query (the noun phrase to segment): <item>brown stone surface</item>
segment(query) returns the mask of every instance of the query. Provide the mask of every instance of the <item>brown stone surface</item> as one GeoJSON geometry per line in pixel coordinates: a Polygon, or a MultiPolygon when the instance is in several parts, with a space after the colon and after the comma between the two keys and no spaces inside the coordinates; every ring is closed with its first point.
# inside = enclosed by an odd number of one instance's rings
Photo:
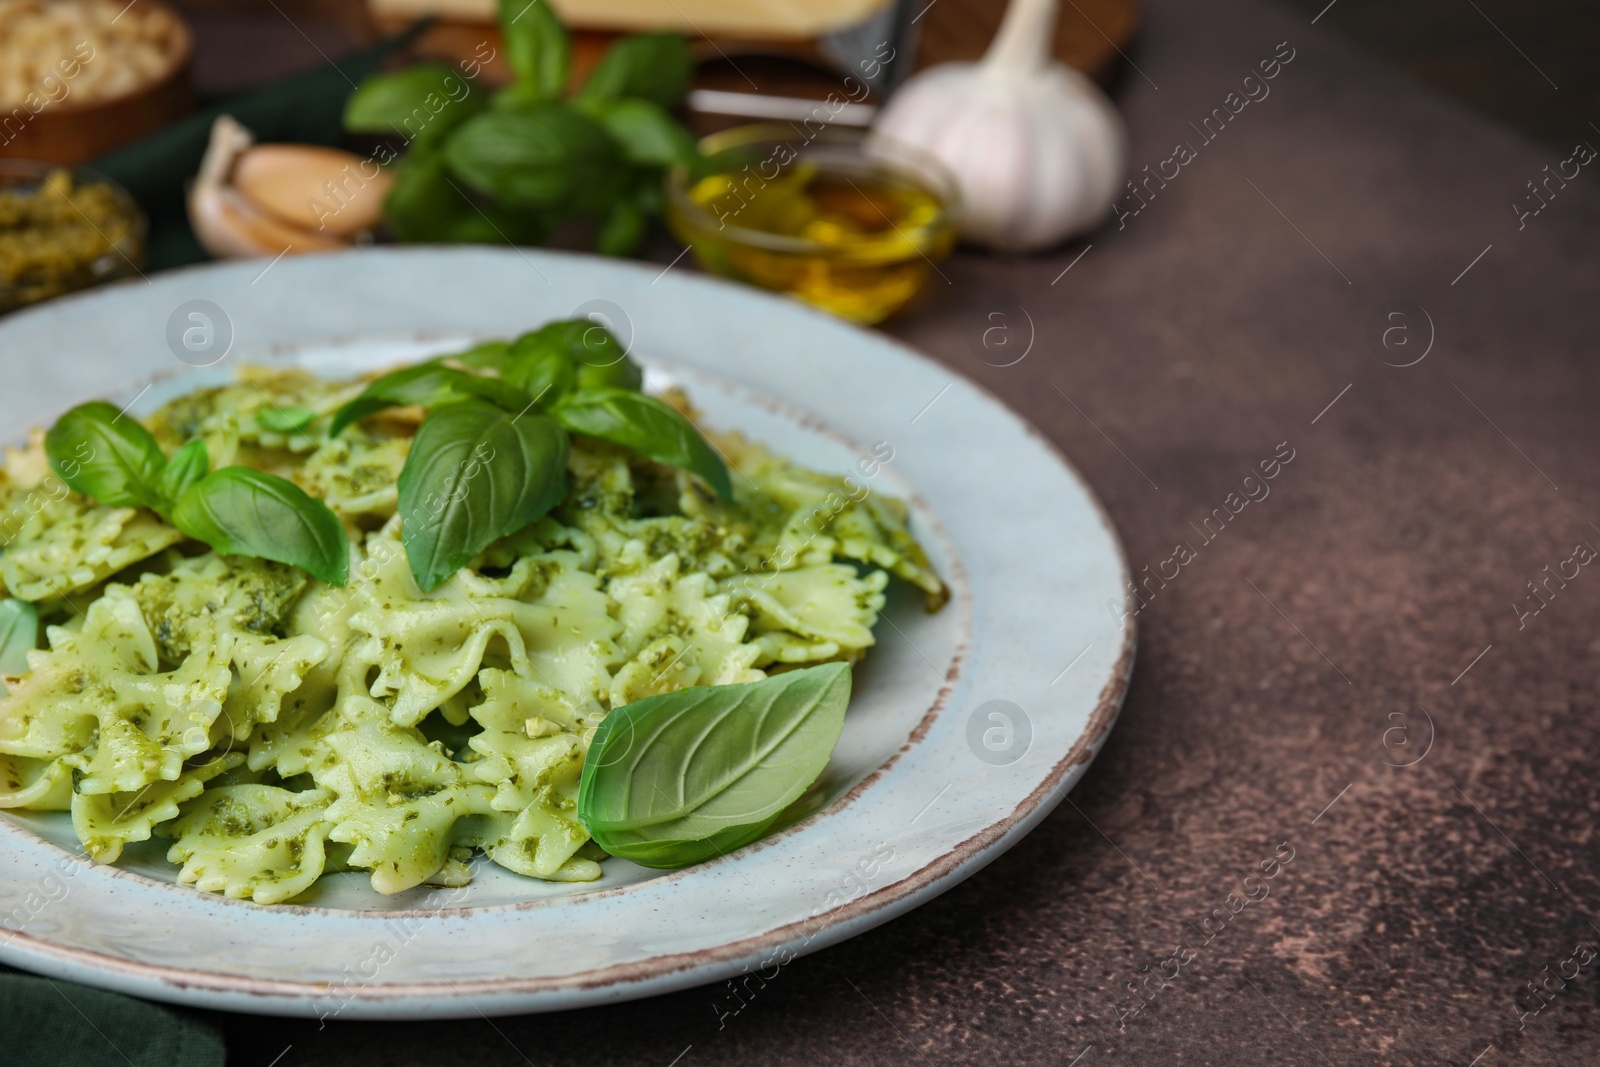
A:
{"type": "MultiPolygon", "coordinates": [[[[1128,50],[1141,27],[1142,0],[1075,0],[1071,4],[1060,3],[1052,50],[1057,58],[1103,82],[1117,70],[1121,52],[1128,50]]],[[[944,62],[972,62],[981,58],[999,28],[1006,6],[977,0],[940,0],[934,3],[921,0],[912,9],[920,25],[916,54],[917,69],[944,62]]]]}
{"type": "Polygon", "coordinates": [[[1520,230],[1509,204],[1558,159],[1376,68],[1300,20],[1246,0],[1155,1],[1122,93],[1136,170],[1188,140],[1198,155],[1140,214],[1082,244],[1042,258],[1007,261],[965,253],[943,267],[952,286],[894,332],[1001,395],[1066,450],[1109,506],[1136,567],[1155,566],[1188,541],[1198,554],[1142,611],[1139,662],[1121,723],[1072,799],[990,868],[903,919],[791,965],[719,1030],[715,988],[570,1014],[423,1024],[339,1024],[227,1017],[233,1065],[334,1065],[1057,1064],[1580,1064],[1600,1061],[1600,959],[1589,963],[1518,1029],[1530,982],[1560,968],[1580,941],[1600,948],[1600,872],[1590,837],[1597,808],[1600,568],[1588,566],[1519,630],[1526,583],[1585,541],[1600,548],[1595,464],[1600,211],[1592,177],[1565,188],[1520,230]],[[1296,452],[1264,500],[1247,505],[1209,545],[1192,528],[1285,440],[1296,452]],[[1269,87],[1206,146],[1192,128],[1286,39],[1296,54],[1269,87]],[[1227,898],[1279,845],[1294,858],[1208,944],[1196,925],[1227,898]],[[1008,369],[985,366],[973,346],[995,312],[1035,342],[1026,358],[1008,369]],[[1410,301],[1427,310],[1437,339],[1415,366],[1428,325],[1411,316],[1412,348],[1369,344],[1368,323],[1410,301]],[[1195,955],[1137,1016],[1126,983],[1157,970],[1180,942],[1195,955]]]}

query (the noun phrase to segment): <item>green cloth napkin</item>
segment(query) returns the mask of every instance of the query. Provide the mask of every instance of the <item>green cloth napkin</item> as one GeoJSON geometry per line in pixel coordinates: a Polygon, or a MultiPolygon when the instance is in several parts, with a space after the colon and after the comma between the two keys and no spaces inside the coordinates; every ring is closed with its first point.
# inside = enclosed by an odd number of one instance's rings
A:
{"type": "Polygon", "coordinates": [[[0,1062],[7,1067],[100,1067],[125,1063],[134,1067],[224,1067],[225,1047],[219,1028],[195,1015],[128,997],[55,980],[11,973],[0,975],[0,1062]]]}
{"type": "MultiPolygon", "coordinates": [[[[124,186],[145,210],[150,222],[146,270],[157,271],[210,259],[191,232],[185,206],[186,187],[199,168],[215,117],[229,113],[263,141],[337,145],[343,142],[342,113],[355,84],[379,69],[386,58],[409,42],[426,26],[421,22],[406,31],[305,74],[293,76],[205,108],[149,136],[90,162],[88,166],[124,186]]],[[[0,973],[0,1064],[4,1067],[99,1067],[126,1064],[136,1067],[224,1067],[225,1049],[221,1031],[212,1022],[180,1010],[66,982],[14,973],[0,973]]]]}
{"type": "Polygon", "coordinates": [[[197,241],[188,222],[184,201],[186,186],[199,169],[214,118],[227,113],[256,134],[258,141],[337,145],[343,140],[342,113],[355,85],[379,68],[388,56],[411,41],[427,24],[421,22],[400,33],[306,73],[287,78],[203,109],[140,140],[90,162],[88,166],[124,186],[145,210],[150,222],[146,269],[154,271],[205,261],[210,258],[197,241]]]}
{"type": "MultiPolygon", "coordinates": [[[[127,188],[150,218],[147,270],[159,270],[207,260],[189,225],[184,202],[187,184],[198,170],[215,117],[230,113],[261,140],[336,145],[343,141],[342,112],[355,83],[377,70],[388,56],[406,44],[424,27],[420,25],[311,72],[285,79],[201,110],[141,140],[90,162],[89,166],[127,188]]],[[[215,1024],[179,1010],[74,984],[15,973],[0,973],[0,1064],[4,1067],[99,1067],[126,1064],[136,1067],[223,1067],[226,1048],[215,1024]]]]}

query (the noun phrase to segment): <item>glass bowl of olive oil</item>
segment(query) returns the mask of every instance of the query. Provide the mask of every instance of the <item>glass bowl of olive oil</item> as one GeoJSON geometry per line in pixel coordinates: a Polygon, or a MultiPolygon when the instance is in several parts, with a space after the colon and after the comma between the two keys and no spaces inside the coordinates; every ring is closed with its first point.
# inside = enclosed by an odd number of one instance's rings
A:
{"type": "Polygon", "coordinates": [[[937,160],[895,143],[869,139],[860,131],[761,123],[716,133],[699,142],[706,164],[698,174],[679,167],[667,176],[667,223],[708,271],[797,297],[848,320],[866,324],[879,322],[908,305],[956,244],[959,203],[954,179],[937,160]]]}

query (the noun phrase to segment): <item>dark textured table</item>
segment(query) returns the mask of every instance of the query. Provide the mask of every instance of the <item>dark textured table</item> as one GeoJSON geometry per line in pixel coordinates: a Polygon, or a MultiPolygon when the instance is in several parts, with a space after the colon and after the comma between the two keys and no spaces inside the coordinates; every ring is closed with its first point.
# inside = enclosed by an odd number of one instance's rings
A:
{"type": "MultiPolygon", "coordinates": [[[[571,1014],[424,1024],[363,1024],[226,1017],[234,1065],[887,1064],[1579,1064],[1600,1061],[1600,867],[1594,855],[1600,596],[1596,447],[1600,208],[1590,165],[1534,202],[1526,184],[1560,171],[1563,160],[1385,73],[1299,19],[1245,0],[1197,4],[1157,0],[1119,100],[1131,125],[1133,169],[1168,175],[1140,211],[1052,257],[1007,261],[963,253],[946,266],[950,290],[892,331],[1003,396],[1067,451],[1109,506],[1136,568],[1178,576],[1149,584],[1134,682],[1118,727],[1080,788],[1019,846],[961,886],[888,926],[793,964],[718,1028],[719,987],[571,1014]],[[1286,442],[1294,456],[1261,500],[1246,499],[1244,476],[1286,442]],[[1034,345],[1014,366],[977,340],[999,322],[1034,345]],[[1291,53],[1270,82],[1246,81],[1262,61],[1291,53]],[[1264,86],[1212,139],[1200,131],[1264,86]],[[1182,141],[1194,158],[1167,165],[1182,141]]],[[[1600,130],[1573,129],[1572,139],[1600,146],[1600,130]]]]}

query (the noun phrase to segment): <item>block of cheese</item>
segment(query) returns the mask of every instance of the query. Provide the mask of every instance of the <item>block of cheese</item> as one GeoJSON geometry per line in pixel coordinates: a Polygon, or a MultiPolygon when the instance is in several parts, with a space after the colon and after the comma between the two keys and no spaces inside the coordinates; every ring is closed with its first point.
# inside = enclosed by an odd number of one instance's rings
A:
{"type": "MultiPolygon", "coordinates": [[[[689,35],[702,36],[790,39],[814,37],[859,24],[889,5],[890,0],[550,0],[566,24],[572,28],[623,31],[654,29],[677,30],[689,35]]],[[[495,0],[368,0],[372,14],[379,19],[405,19],[431,14],[450,19],[492,21],[496,14],[495,0]]]]}

